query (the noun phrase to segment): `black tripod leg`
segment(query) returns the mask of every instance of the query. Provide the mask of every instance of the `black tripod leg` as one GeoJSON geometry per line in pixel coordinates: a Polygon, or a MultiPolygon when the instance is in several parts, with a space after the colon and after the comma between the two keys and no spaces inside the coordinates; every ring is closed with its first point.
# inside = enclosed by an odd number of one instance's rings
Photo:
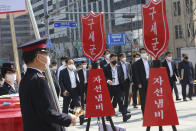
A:
{"type": "Polygon", "coordinates": [[[104,131],[108,131],[107,130],[104,117],[101,117],[102,121],[102,123],[104,131]]]}
{"type": "Polygon", "coordinates": [[[177,129],[175,125],[172,125],[172,127],[173,131],[177,131],[177,129]]]}
{"type": "Polygon", "coordinates": [[[163,131],[163,130],[162,126],[159,126],[159,131],[163,131]]]}
{"type": "Polygon", "coordinates": [[[91,118],[88,118],[87,124],[86,131],[89,131],[90,126],[91,118]]]}
{"type": "Polygon", "coordinates": [[[114,131],[116,131],[116,129],[113,122],[111,117],[109,115],[108,119],[109,118],[110,123],[113,130],[114,131]]]}
{"type": "Polygon", "coordinates": [[[150,131],[150,127],[148,127],[147,126],[146,131],[150,131]]]}

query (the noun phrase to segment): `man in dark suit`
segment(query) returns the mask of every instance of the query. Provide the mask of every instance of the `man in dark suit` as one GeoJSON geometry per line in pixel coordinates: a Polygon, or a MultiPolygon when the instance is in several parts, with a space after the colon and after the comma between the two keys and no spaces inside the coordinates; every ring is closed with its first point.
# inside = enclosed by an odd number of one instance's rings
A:
{"type": "Polygon", "coordinates": [[[16,71],[15,67],[13,63],[3,63],[2,67],[1,68],[1,72],[2,76],[5,80],[4,79],[4,83],[0,89],[0,96],[2,95],[11,94],[15,94],[19,91],[18,90],[17,86],[15,82],[16,82],[16,71]]]}
{"type": "Polygon", "coordinates": [[[134,108],[137,108],[137,99],[138,87],[136,83],[136,76],[135,76],[137,73],[135,69],[136,67],[135,68],[136,63],[135,65],[136,61],[138,61],[140,58],[140,54],[137,53],[134,57],[134,62],[132,64],[132,76],[133,84],[132,88],[133,98],[133,104],[134,108]]]}
{"type": "Polygon", "coordinates": [[[21,110],[22,114],[24,131],[62,131],[61,125],[62,126],[68,126],[72,123],[74,126],[76,123],[76,116],[57,112],[56,106],[51,94],[50,89],[48,85],[48,82],[42,72],[46,69],[47,66],[49,66],[49,56],[47,52],[46,51],[46,47],[47,39],[41,39],[39,40],[30,42],[26,44],[20,46],[19,48],[22,48],[24,62],[27,64],[27,71],[21,81],[19,90],[20,102],[21,110]]]}
{"type": "Polygon", "coordinates": [[[61,90],[61,94],[63,97],[63,111],[64,113],[68,113],[69,106],[72,99],[71,111],[72,109],[72,112],[74,108],[80,107],[80,97],[79,99],[80,93],[80,85],[78,76],[77,72],[74,71],[75,67],[74,62],[72,58],[69,58],[66,60],[67,66],[68,67],[64,69],[60,72],[59,81],[60,86],[61,90]]]}
{"type": "Polygon", "coordinates": [[[103,70],[104,66],[105,66],[110,63],[109,59],[110,61],[110,50],[105,50],[104,54],[103,57],[104,55],[104,60],[100,62],[100,66],[103,70]]]}
{"type": "Polygon", "coordinates": [[[182,60],[179,64],[178,70],[179,68],[180,78],[181,76],[180,81],[182,88],[182,93],[184,102],[185,101],[187,101],[186,96],[186,86],[189,85],[189,96],[188,96],[190,100],[192,100],[193,90],[194,73],[194,71],[193,67],[192,62],[189,61],[188,59],[189,59],[187,54],[184,54],[183,61],[182,60]]]}
{"type": "Polygon", "coordinates": [[[135,73],[136,71],[135,77],[136,83],[139,89],[141,103],[141,107],[143,115],[144,115],[145,106],[146,96],[148,83],[149,75],[150,66],[148,60],[148,56],[145,49],[143,47],[141,50],[140,48],[141,59],[139,59],[139,60],[135,62],[135,73]]]}
{"type": "MultiPolygon", "coordinates": [[[[87,68],[87,61],[83,61],[82,64],[82,68],[78,70],[78,74],[80,83],[81,93],[81,104],[83,111],[85,108],[84,106],[86,102],[87,90],[88,84],[88,80],[89,70],[87,68]]],[[[81,115],[80,118],[80,125],[82,125],[84,121],[84,115],[81,115]]]]}
{"type": "Polygon", "coordinates": [[[104,69],[104,71],[107,83],[108,83],[109,92],[110,92],[111,99],[115,97],[116,97],[117,102],[119,106],[119,108],[122,114],[123,118],[123,122],[126,122],[129,118],[130,120],[131,115],[129,114],[127,114],[126,110],[123,105],[123,101],[122,92],[120,84],[121,83],[123,79],[123,75],[121,71],[119,66],[117,66],[117,55],[113,54],[111,54],[110,57],[110,64],[107,65],[104,69]]]}
{"type": "Polygon", "coordinates": [[[175,91],[176,96],[176,100],[181,100],[179,97],[178,91],[176,86],[175,84],[177,80],[176,77],[180,78],[179,77],[179,74],[175,63],[172,61],[172,53],[168,51],[167,53],[166,51],[165,58],[166,59],[162,62],[162,66],[165,67],[166,67],[168,75],[169,81],[170,81],[171,89],[174,90],[172,89],[176,88],[175,91]],[[177,93],[176,91],[177,89],[177,93]]]}
{"type": "Polygon", "coordinates": [[[132,75],[131,64],[126,61],[126,54],[124,53],[122,53],[119,55],[120,61],[118,64],[120,67],[120,69],[122,73],[122,79],[121,86],[123,93],[124,100],[123,104],[127,112],[128,112],[128,107],[129,103],[128,105],[129,101],[128,103],[129,97],[130,87],[132,80],[132,75]]]}
{"type": "Polygon", "coordinates": [[[78,74],[80,83],[81,93],[81,105],[84,110],[85,99],[86,101],[87,90],[88,78],[89,72],[87,68],[87,63],[88,62],[84,61],[82,63],[82,69],[78,70],[78,74]]]}

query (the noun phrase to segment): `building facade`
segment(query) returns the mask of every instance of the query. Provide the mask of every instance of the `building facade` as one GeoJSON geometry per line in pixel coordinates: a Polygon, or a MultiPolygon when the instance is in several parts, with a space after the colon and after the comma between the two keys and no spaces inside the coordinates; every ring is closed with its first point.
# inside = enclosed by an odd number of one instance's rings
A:
{"type": "MultiPolygon", "coordinates": [[[[96,0],[96,2],[89,2],[89,0],[48,0],[49,22],[49,34],[52,41],[55,46],[54,53],[55,57],[67,56],[76,57],[83,56],[81,49],[81,16],[86,16],[88,11],[101,12],[114,12],[113,14],[104,14],[104,24],[106,35],[110,33],[125,33],[127,37],[126,46],[116,47],[109,47],[112,51],[117,53],[122,52],[126,52],[128,53],[132,51],[130,50],[137,51],[139,47],[143,47],[142,22],[142,17],[141,12],[142,4],[150,2],[147,0],[96,0]],[[53,24],[59,20],[68,21],[73,21],[77,23],[77,28],[54,28],[53,24]],[[124,18],[120,12],[132,12],[134,16],[133,18],[124,18]]],[[[172,51],[176,59],[180,57],[180,49],[183,47],[191,47],[195,46],[196,40],[195,35],[196,25],[195,21],[196,17],[196,1],[192,0],[166,0],[166,5],[167,15],[169,26],[170,40],[168,50],[172,51]]],[[[33,9],[35,14],[39,29],[41,35],[43,36],[47,33],[46,27],[44,23],[44,0],[32,0],[33,9]]]]}
{"type": "MultiPolygon", "coordinates": [[[[0,19],[0,47],[1,45],[0,52],[0,59],[8,60],[9,61],[13,61],[13,55],[12,44],[12,40],[10,28],[10,23],[8,15],[7,18],[3,19],[0,19]]],[[[32,28],[28,13],[23,15],[19,16],[15,18],[14,19],[15,30],[16,36],[17,44],[20,44],[25,43],[33,39],[34,37],[34,33],[33,35],[32,28]]]]}

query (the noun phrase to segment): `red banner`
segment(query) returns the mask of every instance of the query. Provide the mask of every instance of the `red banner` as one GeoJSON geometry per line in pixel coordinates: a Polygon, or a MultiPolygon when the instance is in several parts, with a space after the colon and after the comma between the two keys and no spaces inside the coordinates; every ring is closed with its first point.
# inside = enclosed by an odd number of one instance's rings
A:
{"type": "Polygon", "coordinates": [[[166,69],[165,67],[160,67],[162,68],[151,68],[150,70],[150,74],[148,84],[147,94],[145,108],[144,117],[143,126],[155,126],[174,125],[179,125],[179,124],[173,99],[170,85],[166,69]]]}
{"type": "Polygon", "coordinates": [[[84,55],[93,61],[95,61],[100,57],[102,56],[105,50],[106,46],[105,34],[103,20],[103,13],[101,13],[98,15],[91,11],[87,17],[82,16],[82,47],[84,55]]]}
{"type": "Polygon", "coordinates": [[[148,53],[154,57],[154,58],[158,59],[163,52],[167,49],[169,41],[169,31],[166,13],[166,4],[165,0],[161,0],[157,1],[152,0],[147,4],[149,5],[145,5],[142,7],[143,23],[143,37],[144,45],[148,53]]]}
{"type": "Polygon", "coordinates": [[[111,116],[115,115],[114,109],[112,105],[111,100],[108,89],[104,74],[102,69],[91,69],[89,73],[88,86],[87,99],[86,110],[86,114],[85,116],[86,118],[97,117],[111,116]]]}

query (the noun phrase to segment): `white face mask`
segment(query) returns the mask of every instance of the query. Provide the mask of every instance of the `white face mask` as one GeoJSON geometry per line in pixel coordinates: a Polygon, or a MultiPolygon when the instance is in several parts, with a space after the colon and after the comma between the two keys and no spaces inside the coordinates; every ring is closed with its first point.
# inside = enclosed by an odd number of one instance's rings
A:
{"type": "Polygon", "coordinates": [[[148,56],[147,53],[143,53],[142,55],[141,53],[141,58],[148,60],[148,56]]]}
{"type": "Polygon", "coordinates": [[[74,64],[70,64],[72,65],[68,65],[68,68],[72,70],[76,70],[76,68],[74,64]]]}
{"type": "Polygon", "coordinates": [[[41,55],[40,53],[40,56],[45,57],[47,60],[47,62],[45,63],[41,60],[39,60],[42,64],[46,64],[45,65],[45,66],[49,66],[50,64],[50,57],[49,56],[41,55]]]}
{"type": "Polygon", "coordinates": [[[16,82],[16,74],[7,74],[5,77],[6,80],[12,83],[14,83],[15,80],[16,82]]]}
{"type": "Polygon", "coordinates": [[[123,58],[122,60],[125,64],[126,62],[126,58],[123,58]]]}
{"type": "Polygon", "coordinates": [[[106,59],[108,59],[109,61],[110,57],[110,54],[108,54],[107,56],[106,54],[106,59]]]}
{"type": "Polygon", "coordinates": [[[82,65],[84,70],[85,69],[87,68],[87,65],[86,64],[82,65]]]}
{"type": "Polygon", "coordinates": [[[135,58],[135,61],[137,61],[141,58],[135,58]]]}
{"type": "Polygon", "coordinates": [[[52,69],[57,70],[57,66],[53,66],[52,69]]]}
{"type": "Polygon", "coordinates": [[[172,61],[172,57],[167,57],[168,62],[169,61],[172,61]]]}
{"type": "Polygon", "coordinates": [[[62,65],[66,65],[66,62],[64,61],[63,60],[62,65]]]}

